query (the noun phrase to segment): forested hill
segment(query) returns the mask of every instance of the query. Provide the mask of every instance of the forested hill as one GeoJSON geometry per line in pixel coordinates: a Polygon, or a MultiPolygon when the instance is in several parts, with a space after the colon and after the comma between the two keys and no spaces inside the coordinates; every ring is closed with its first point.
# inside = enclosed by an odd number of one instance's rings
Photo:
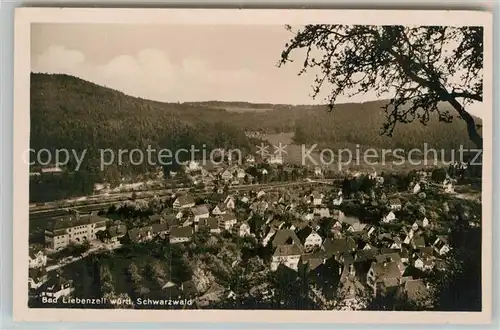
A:
{"type": "Polygon", "coordinates": [[[218,147],[249,147],[248,140],[244,133],[233,125],[228,125],[231,121],[226,111],[219,109],[209,109],[204,107],[174,103],[161,103],[138,98],[67,75],[31,74],[31,146],[36,149],[43,148],[72,148],[79,149],[90,148],[94,149],[105,148],[121,149],[146,148],[149,144],[153,148],[185,148],[193,144],[197,145],[206,144],[208,149],[218,147]]]}
{"type": "Polygon", "coordinates": [[[425,143],[437,148],[457,148],[461,144],[470,145],[464,123],[458,119],[450,124],[438,122],[434,116],[426,127],[418,122],[398,125],[392,138],[378,135],[385,118],[382,108],[384,101],[361,103],[339,104],[332,114],[323,106],[256,104],[241,102],[224,102],[216,101],[193,103],[163,103],[138,98],[67,75],[31,74],[31,146],[36,149],[45,148],[96,148],[144,148],[150,145],[154,148],[176,148],[205,143],[208,150],[213,147],[249,147],[250,143],[244,134],[245,130],[260,130],[267,133],[294,132],[297,143],[321,143],[339,146],[357,144],[368,146],[392,148],[399,147],[407,148],[420,147],[425,143]]]}
{"type": "MultiPolygon", "coordinates": [[[[215,101],[191,103],[189,104],[208,108],[224,109],[231,113],[237,112],[241,116],[232,116],[233,124],[245,128],[259,129],[268,133],[295,132],[295,142],[309,144],[319,143],[328,145],[333,148],[341,148],[358,144],[369,147],[410,149],[415,148],[422,148],[425,142],[429,148],[444,149],[458,149],[460,145],[473,148],[474,146],[469,140],[465,123],[457,118],[451,123],[439,122],[438,118],[436,113],[431,113],[429,122],[424,126],[417,120],[408,124],[398,123],[392,137],[381,136],[381,128],[386,119],[383,107],[388,101],[381,100],[362,103],[345,103],[336,105],[334,111],[329,112],[326,106],[312,105],[255,104],[242,102],[227,102],[215,101]]],[[[454,114],[455,110],[447,103],[443,103],[440,108],[454,114]]],[[[475,118],[477,124],[481,124],[481,118],[475,118]]]]}

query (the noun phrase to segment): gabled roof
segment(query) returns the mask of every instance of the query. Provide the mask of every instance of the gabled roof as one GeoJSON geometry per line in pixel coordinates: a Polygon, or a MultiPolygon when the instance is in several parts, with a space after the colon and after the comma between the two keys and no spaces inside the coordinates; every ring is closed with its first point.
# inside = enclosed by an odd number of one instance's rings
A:
{"type": "Polygon", "coordinates": [[[317,215],[319,215],[321,217],[325,217],[327,218],[331,216],[330,211],[328,208],[317,208],[314,210],[314,214],[317,215]]]}
{"type": "Polygon", "coordinates": [[[326,257],[323,251],[319,251],[311,254],[305,254],[301,256],[301,262],[304,264],[308,264],[308,267],[310,271],[314,270],[315,269],[324,263],[326,257]]]}
{"type": "Polygon", "coordinates": [[[425,247],[425,240],[423,236],[416,236],[418,237],[413,237],[413,245],[417,247],[425,247]]]}
{"type": "Polygon", "coordinates": [[[356,251],[355,255],[355,259],[356,263],[357,261],[361,262],[371,260],[376,260],[376,256],[378,252],[378,249],[376,248],[372,248],[370,249],[364,250],[360,250],[356,251]]]}
{"type": "Polygon", "coordinates": [[[349,224],[347,225],[352,225],[356,223],[358,223],[361,221],[358,218],[350,216],[348,216],[342,215],[344,216],[340,216],[338,220],[342,223],[349,224]]]}
{"type": "Polygon", "coordinates": [[[195,202],[192,196],[188,194],[184,195],[182,195],[177,198],[176,201],[177,203],[178,201],[179,205],[184,206],[182,205],[187,205],[195,203],[195,202]]]}
{"type": "Polygon", "coordinates": [[[163,217],[159,214],[153,214],[148,217],[151,222],[159,222],[162,218],[163,217]]]}
{"type": "Polygon", "coordinates": [[[225,203],[221,202],[220,202],[214,207],[214,211],[217,207],[219,210],[219,211],[223,212],[228,210],[227,205],[225,203]]]}
{"type": "Polygon", "coordinates": [[[191,237],[193,233],[193,228],[188,226],[184,227],[176,227],[172,228],[170,233],[170,237],[191,237]]]}
{"type": "Polygon", "coordinates": [[[352,251],[356,248],[356,244],[355,241],[350,238],[344,238],[338,239],[332,238],[328,238],[324,240],[323,244],[323,248],[327,255],[336,255],[341,254],[352,251]]]}
{"type": "Polygon", "coordinates": [[[203,204],[204,205],[199,205],[191,208],[191,210],[194,216],[198,216],[202,215],[209,214],[209,211],[207,205],[203,204]]]}
{"type": "Polygon", "coordinates": [[[301,242],[303,245],[308,237],[312,234],[319,234],[315,231],[314,231],[312,227],[308,225],[308,226],[305,227],[297,232],[297,236],[301,242]]]}
{"type": "Polygon", "coordinates": [[[124,236],[127,232],[127,226],[125,225],[119,224],[121,225],[115,225],[108,227],[108,229],[107,230],[110,237],[124,236]]]}
{"type": "Polygon", "coordinates": [[[276,247],[280,245],[291,244],[296,244],[301,247],[301,243],[299,239],[293,230],[289,229],[281,229],[276,232],[276,233],[272,242],[272,247],[276,247]]]}
{"type": "Polygon", "coordinates": [[[209,229],[218,229],[219,227],[218,220],[214,217],[208,217],[210,218],[206,218],[200,219],[200,221],[199,225],[202,226],[207,226],[211,228],[209,229]]]}
{"type": "Polygon", "coordinates": [[[108,221],[107,219],[93,214],[87,215],[74,215],[69,215],[58,217],[52,220],[47,227],[47,229],[52,231],[80,226],[84,225],[93,224],[99,223],[108,221]]]}
{"type": "Polygon", "coordinates": [[[133,228],[128,231],[128,235],[131,240],[138,240],[140,239],[147,234],[148,231],[152,233],[153,232],[152,227],[153,226],[144,226],[146,227],[137,228],[133,228]]]}
{"type": "Polygon", "coordinates": [[[407,295],[408,299],[416,302],[420,302],[424,301],[429,298],[429,290],[426,285],[422,279],[417,279],[415,280],[408,280],[404,285],[404,291],[407,295]]]}
{"type": "Polygon", "coordinates": [[[285,245],[278,245],[273,255],[273,256],[277,257],[294,256],[300,255],[302,254],[302,250],[298,245],[294,244],[287,244],[285,245]]]}
{"type": "Polygon", "coordinates": [[[33,259],[35,258],[37,254],[41,252],[43,254],[44,252],[42,247],[40,246],[35,246],[31,245],[29,248],[29,256],[33,259]]]}
{"type": "Polygon", "coordinates": [[[401,278],[401,273],[397,262],[373,262],[372,267],[376,281],[379,282],[384,281],[388,279],[396,279],[401,278]]]}
{"type": "Polygon", "coordinates": [[[220,220],[225,222],[228,221],[235,221],[236,219],[236,218],[235,214],[231,212],[227,212],[227,213],[218,216],[218,217],[220,220]]]}
{"type": "Polygon", "coordinates": [[[359,223],[361,222],[357,222],[353,224],[349,227],[355,232],[360,232],[364,230],[367,225],[365,224],[359,223]]]}
{"type": "Polygon", "coordinates": [[[399,254],[397,253],[386,253],[388,254],[383,254],[375,256],[375,258],[378,263],[391,262],[401,263],[401,258],[399,254]]]}
{"type": "Polygon", "coordinates": [[[317,192],[314,192],[310,195],[315,199],[322,199],[323,197],[321,193],[317,192]]]}
{"type": "Polygon", "coordinates": [[[168,230],[168,225],[165,223],[156,223],[152,225],[152,229],[153,233],[157,234],[158,233],[164,232],[168,230]]]}

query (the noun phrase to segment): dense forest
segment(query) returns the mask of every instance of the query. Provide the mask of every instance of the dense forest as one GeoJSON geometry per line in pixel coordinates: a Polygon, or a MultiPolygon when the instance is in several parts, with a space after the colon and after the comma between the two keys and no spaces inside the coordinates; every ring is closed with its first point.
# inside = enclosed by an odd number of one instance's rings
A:
{"type": "MultiPolygon", "coordinates": [[[[79,176],[66,175],[67,180],[77,180],[78,191],[87,193],[95,182],[112,179],[124,174],[143,173],[148,170],[148,163],[133,166],[126,163],[118,167],[111,166],[105,171],[99,171],[99,150],[109,148],[115,151],[122,149],[168,149],[173,151],[193,145],[209,151],[218,148],[239,148],[244,152],[250,151],[257,143],[246,136],[244,131],[260,131],[268,133],[295,132],[295,142],[310,144],[319,143],[333,148],[356,144],[373,147],[404,148],[422,147],[424,141],[431,147],[447,149],[469,144],[465,125],[457,119],[451,124],[440,123],[432,118],[426,127],[418,123],[400,124],[392,138],[379,136],[384,117],[381,108],[385,101],[361,103],[340,104],[333,113],[329,113],[324,106],[256,104],[241,102],[226,102],[216,101],[181,103],[164,103],[128,96],[121,92],[74,77],[60,74],[32,74],[31,76],[31,127],[30,138],[31,148],[35,150],[46,149],[53,150],[64,148],[81,154],[83,150],[87,151],[79,176]]],[[[69,172],[76,166],[74,160],[67,165],[69,172]]]]}

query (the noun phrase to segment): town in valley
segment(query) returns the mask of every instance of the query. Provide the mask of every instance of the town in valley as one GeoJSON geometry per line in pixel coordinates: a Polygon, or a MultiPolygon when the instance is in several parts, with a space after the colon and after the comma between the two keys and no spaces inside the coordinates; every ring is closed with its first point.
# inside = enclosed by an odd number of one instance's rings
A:
{"type": "MultiPolygon", "coordinates": [[[[467,167],[456,164],[445,167],[432,167],[400,173],[332,171],[327,168],[288,164],[275,157],[264,159],[248,155],[242,165],[232,165],[227,161],[217,166],[203,166],[192,160],[163,176],[160,168],[156,178],[140,184],[121,185],[119,194],[106,184],[96,184],[94,195],[61,203],[39,203],[32,215],[31,224],[46,223],[30,244],[29,269],[30,306],[35,307],[70,306],[92,308],[268,308],[354,310],[377,308],[424,310],[433,308],[436,278],[447,275],[454,236],[458,232],[479,230],[481,222],[481,209],[477,193],[477,183],[467,177],[467,167]],[[190,304],[157,303],[166,300],[175,301],[190,300],[190,304]],[[76,297],[80,303],[68,303],[70,297],[76,297]],[[158,301],[146,305],[146,299],[158,301]],[[146,188],[154,183],[156,189],[146,188]]],[[[59,176],[62,169],[42,169],[40,176],[59,176]]]]}

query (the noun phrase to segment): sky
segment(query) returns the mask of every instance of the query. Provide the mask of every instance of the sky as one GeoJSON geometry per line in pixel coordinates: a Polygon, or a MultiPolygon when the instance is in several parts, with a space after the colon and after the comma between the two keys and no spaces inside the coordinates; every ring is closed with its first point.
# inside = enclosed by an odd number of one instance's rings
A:
{"type": "MultiPolygon", "coordinates": [[[[31,64],[33,72],[70,74],[95,83],[118,90],[130,95],[165,102],[205,101],[210,100],[290,104],[322,104],[327,91],[313,100],[311,96],[314,71],[298,77],[304,54],[296,53],[295,61],[280,68],[276,67],[282,51],[293,34],[280,25],[236,25],[232,26],[180,25],[76,24],[33,24],[31,34],[31,64]]],[[[337,98],[339,103],[352,102],[362,102],[377,99],[374,92],[350,98],[346,96],[337,98]]],[[[470,108],[473,114],[480,115],[480,104],[470,108]]]]}

